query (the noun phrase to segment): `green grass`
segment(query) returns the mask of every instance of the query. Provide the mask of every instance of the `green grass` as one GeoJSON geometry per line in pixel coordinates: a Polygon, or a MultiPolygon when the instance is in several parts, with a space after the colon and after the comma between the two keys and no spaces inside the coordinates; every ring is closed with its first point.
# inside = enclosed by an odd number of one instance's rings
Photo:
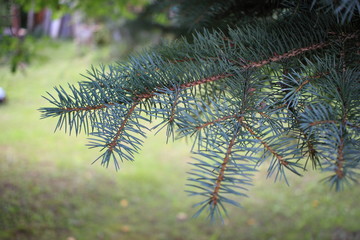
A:
{"type": "Polygon", "coordinates": [[[184,192],[188,168],[187,162],[191,161],[189,151],[190,147],[183,141],[167,144],[163,133],[155,136],[150,134],[141,152],[133,163],[123,163],[120,172],[115,172],[113,168],[105,169],[97,163],[91,165],[92,161],[98,156],[98,152],[86,148],[86,136],[69,136],[61,132],[52,133],[57,119],[40,120],[40,115],[37,109],[49,105],[41,96],[58,84],[76,83],[83,78],[79,75],[100,62],[108,62],[108,51],[87,49],[88,54],[78,55],[76,49],[71,43],[66,42],[54,47],[45,47],[41,53],[45,58],[40,61],[35,59],[25,73],[19,72],[12,75],[7,67],[0,67],[0,86],[6,89],[8,97],[8,103],[0,107],[0,240],[25,239],[43,240],[54,239],[72,240],[113,239],[149,240],[166,239],[192,239],[196,240],[209,239],[330,239],[335,236],[343,234],[348,236],[360,230],[360,210],[359,206],[360,190],[358,185],[339,193],[331,192],[328,186],[318,182],[323,176],[311,171],[302,178],[290,176],[290,188],[283,182],[274,183],[272,179],[266,179],[264,168],[258,173],[247,199],[240,199],[244,208],[240,209],[229,207],[229,219],[225,219],[225,224],[211,224],[201,217],[194,220],[190,216],[196,211],[190,207],[195,201],[184,192]]]}

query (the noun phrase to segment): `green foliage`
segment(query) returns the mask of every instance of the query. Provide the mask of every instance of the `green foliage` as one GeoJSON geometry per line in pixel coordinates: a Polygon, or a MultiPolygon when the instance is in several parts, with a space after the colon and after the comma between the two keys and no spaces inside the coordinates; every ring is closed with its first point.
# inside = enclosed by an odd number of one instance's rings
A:
{"type": "Polygon", "coordinates": [[[137,7],[142,7],[147,4],[148,4],[149,0],[136,0],[128,1],[130,0],[104,1],[70,1],[48,0],[36,0],[32,1],[22,0],[15,0],[15,2],[22,6],[27,10],[33,9],[36,11],[46,8],[50,8],[55,11],[56,14],[66,13],[70,11],[80,11],[86,14],[91,17],[119,17],[134,18],[136,15],[136,11],[133,9],[137,7]]]}
{"type": "Polygon", "coordinates": [[[187,20],[205,27],[188,40],[184,39],[165,44],[133,57],[126,62],[90,70],[84,81],[75,86],[70,84],[68,92],[60,87],[46,97],[54,106],[40,109],[44,117],[59,117],[57,129],[78,133],[83,130],[91,135],[89,147],[101,149],[102,153],[98,159],[107,167],[111,161],[119,168],[118,160],[134,160],[135,154],[140,148],[148,128],[146,121],[161,120],[152,130],[166,129],[168,138],[188,137],[194,141],[192,151],[195,155],[189,179],[188,192],[199,197],[197,216],[206,209],[211,220],[221,218],[226,212],[225,204],[240,205],[233,197],[245,195],[247,187],[251,182],[254,171],[265,162],[269,162],[268,175],[287,181],[287,173],[301,175],[309,162],[324,172],[329,183],[338,190],[358,179],[360,155],[359,140],[360,117],[359,112],[360,87],[359,82],[359,22],[354,3],[351,15],[344,4],[343,10],[329,13],[323,2],[307,1],[270,1],[271,9],[261,11],[261,0],[249,5],[244,1],[224,3],[220,1],[205,2],[201,1],[192,2],[182,1],[177,7],[179,11],[177,17],[183,17],[186,21],[177,23],[189,29],[187,20]],[[227,29],[210,29],[213,17],[220,25],[232,22],[227,29]],[[192,14],[183,16],[185,7],[197,6],[192,14]],[[227,13],[219,23],[216,16],[227,13]],[[193,16],[202,17],[199,21],[191,20],[193,16]],[[243,23],[238,20],[239,16],[245,19],[243,23]],[[196,9],[201,12],[196,15],[196,9]]]}
{"type": "Polygon", "coordinates": [[[35,50],[38,46],[33,42],[35,41],[32,37],[28,37],[23,39],[17,37],[9,36],[2,36],[0,46],[0,64],[10,64],[11,72],[16,72],[21,65],[30,63],[32,57],[33,58],[37,55],[35,50]]]}
{"type": "Polygon", "coordinates": [[[327,10],[325,11],[333,12],[341,23],[350,22],[354,15],[359,15],[360,11],[360,2],[357,0],[343,0],[339,1],[323,0],[313,0],[312,5],[316,8],[323,8],[327,10]]]}
{"type": "Polygon", "coordinates": [[[0,67],[1,76],[0,85],[5,87],[10,98],[7,104],[0,106],[0,240],[25,240],[34,239],[41,240],[73,238],[77,239],[136,240],[182,239],[197,240],[216,239],[220,240],[247,239],[328,239],[335,238],[334,232],[351,237],[354,232],[359,230],[358,221],[360,214],[358,203],[360,196],[360,188],[349,188],[340,193],[328,192],[328,186],[318,183],[322,176],[313,171],[308,171],[303,179],[293,175],[288,176],[291,188],[281,182],[273,183],[266,178],[266,164],[254,175],[255,186],[250,187],[249,198],[242,198],[241,203],[244,208],[240,210],[228,205],[229,219],[225,219],[225,225],[205,223],[202,215],[197,219],[190,219],[192,212],[191,205],[197,201],[197,197],[186,197],[187,193],[183,191],[186,180],[186,172],[193,167],[186,163],[189,159],[188,144],[182,140],[164,144],[165,131],[153,136],[149,135],[145,141],[140,154],[136,156],[136,162],[124,162],[122,171],[116,174],[111,166],[105,169],[98,165],[90,165],[90,161],[98,151],[86,150],[86,136],[82,135],[70,137],[63,133],[49,134],[49,130],[56,124],[56,119],[48,119],[39,123],[39,114],[34,109],[47,103],[39,95],[54,85],[63,84],[66,78],[73,84],[82,79],[78,72],[84,72],[89,65],[104,62],[110,49],[98,49],[85,56],[76,54],[77,47],[69,42],[58,43],[56,48],[41,40],[39,53],[47,59],[40,62],[37,57],[28,68],[26,74],[19,72],[11,75],[6,66],[0,67]],[[124,205],[126,199],[129,206],[124,205]]]}

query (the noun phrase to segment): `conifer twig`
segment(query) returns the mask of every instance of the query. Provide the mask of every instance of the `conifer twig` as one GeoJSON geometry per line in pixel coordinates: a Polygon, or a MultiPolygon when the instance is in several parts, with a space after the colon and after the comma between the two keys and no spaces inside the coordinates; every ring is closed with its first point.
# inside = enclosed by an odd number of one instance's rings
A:
{"type": "Polygon", "coordinates": [[[128,111],[121,124],[118,130],[112,140],[108,145],[109,150],[111,151],[116,147],[118,138],[119,138],[127,122],[131,116],[135,109],[138,104],[138,102],[134,102],[132,106],[128,111]]]}
{"type": "Polygon", "coordinates": [[[247,125],[244,121],[244,119],[241,119],[240,122],[241,125],[253,136],[260,141],[260,142],[272,155],[276,157],[276,158],[279,162],[282,165],[287,166],[289,165],[288,161],[287,161],[279,154],[267,143],[260,137],[258,136],[257,135],[252,128],[247,125]]]}
{"type": "Polygon", "coordinates": [[[340,138],[340,142],[338,146],[337,153],[336,169],[335,172],[339,179],[340,179],[344,177],[344,161],[345,163],[344,155],[344,151],[343,153],[344,147],[344,138],[340,138]]]}
{"type": "Polygon", "coordinates": [[[215,187],[212,194],[211,193],[211,198],[210,203],[214,205],[215,206],[217,205],[219,197],[219,193],[221,186],[222,181],[224,180],[226,168],[227,168],[227,164],[228,164],[230,160],[230,156],[232,152],[232,149],[235,144],[235,141],[237,137],[238,131],[237,131],[232,138],[226,150],[225,156],[223,159],[219,173],[217,178],[216,179],[215,187]]]}

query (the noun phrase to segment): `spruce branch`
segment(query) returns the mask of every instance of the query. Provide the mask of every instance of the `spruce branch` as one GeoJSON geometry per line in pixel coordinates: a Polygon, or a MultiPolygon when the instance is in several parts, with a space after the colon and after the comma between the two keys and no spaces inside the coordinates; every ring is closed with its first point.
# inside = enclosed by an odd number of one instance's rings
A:
{"type": "Polygon", "coordinates": [[[232,114],[234,115],[226,116],[222,117],[214,120],[212,121],[207,122],[195,127],[196,130],[200,130],[210,125],[214,125],[213,124],[227,120],[231,118],[236,118],[237,116],[237,114],[232,114]]]}
{"type": "Polygon", "coordinates": [[[338,177],[340,179],[344,177],[344,171],[343,167],[345,159],[344,158],[344,151],[343,153],[344,147],[344,139],[342,138],[340,138],[340,142],[338,148],[337,154],[336,171],[335,169],[336,174],[338,177]]]}
{"type": "Polygon", "coordinates": [[[212,205],[216,206],[218,203],[220,196],[219,198],[219,193],[221,186],[221,185],[225,178],[225,171],[230,160],[230,156],[232,152],[232,149],[235,144],[235,141],[239,132],[240,131],[236,131],[236,132],[232,138],[231,139],[226,149],[226,151],[225,155],[221,164],[221,167],[218,173],[218,175],[216,179],[215,187],[212,194],[211,195],[211,199],[209,203],[211,205],[212,205]]]}
{"type": "Polygon", "coordinates": [[[92,132],[88,146],[91,148],[101,148],[104,152],[94,162],[98,161],[100,158],[102,165],[108,166],[112,160],[116,169],[119,169],[120,167],[117,159],[132,161],[134,160],[134,155],[139,151],[143,141],[142,139],[146,137],[146,132],[150,129],[141,122],[148,122],[149,120],[141,115],[141,110],[137,109],[139,103],[135,102],[127,106],[121,105],[117,105],[117,108],[113,108],[106,112],[101,113],[102,122],[95,125],[96,131],[92,132]]]}
{"type": "Polygon", "coordinates": [[[223,219],[222,214],[227,214],[224,204],[231,204],[238,207],[242,206],[238,202],[228,197],[228,195],[232,195],[245,197],[246,186],[250,185],[252,173],[255,171],[254,164],[254,159],[250,156],[243,156],[239,154],[242,150],[238,144],[238,138],[241,131],[238,124],[238,128],[233,131],[234,135],[229,139],[212,138],[210,141],[217,141],[216,151],[199,151],[195,154],[201,157],[195,158],[196,162],[192,164],[194,168],[189,173],[191,177],[188,180],[193,183],[186,185],[196,190],[187,190],[192,195],[204,197],[205,199],[194,205],[194,207],[199,207],[199,210],[194,214],[196,216],[205,210],[208,210],[208,216],[212,221],[218,218],[223,219]]]}
{"type": "Polygon", "coordinates": [[[131,107],[126,114],[126,115],[123,120],[118,130],[112,140],[108,145],[109,147],[108,146],[109,151],[113,151],[114,148],[118,145],[117,142],[123,130],[131,115],[134,111],[136,107],[138,104],[138,102],[135,102],[131,107]]]}
{"type": "Polygon", "coordinates": [[[195,156],[189,175],[189,193],[202,199],[194,206],[199,208],[195,216],[207,209],[211,220],[226,214],[225,204],[240,206],[236,197],[243,197],[257,167],[265,161],[269,161],[268,176],[275,174],[275,180],[283,177],[287,183],[288,170],[298,175],[304,168],[302,162],[306,156],[312,160],[314,168],[320,166],[322,171],[333,174],[326,179],[338,189],[346,182],[351,183],[356,180],[360,165],[359,131],[360,121],[360,92],[357,48],[350,44],[359,40],[359,32],[353,23],[342,25],[333,17],[322,13],[301,15],[297,14],[288,15],[284,12],[275,19],[258,20],[223,31],[218,30],[197,32],[191,40],[182,39],[131,57],[128,62],[94,68],[88,72],[87,80],[77,86],[69,85],[69,92],[60,87],[55,89],[56,95],[49,94],[46,98],[54,107],[40,109],[44,117],[59,117],[57,129],[62,127],[78,133],[82,130],[90,134],[89,147],[100,149],[101,154],[98,160],[107,167],[111,161],[119,168],[118,160],[133,161],[148,132],[148,123],[160,120],[152,129],[160,130],[166,128],[167,138],[188,137],[193,140],[192,150],[195,156]]]}

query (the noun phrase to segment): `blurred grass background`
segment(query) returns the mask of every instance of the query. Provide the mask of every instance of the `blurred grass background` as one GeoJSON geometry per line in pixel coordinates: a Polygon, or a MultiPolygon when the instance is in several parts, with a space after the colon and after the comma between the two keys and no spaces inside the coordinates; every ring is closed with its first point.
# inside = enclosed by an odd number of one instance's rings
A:
{"type": "Polygon", "coordinates": [[[39,42],[41,58],[34,59],[33,63],[24,70],[12,75],[7,67],[0,67],[0,86],[5,89],[8,99],[6,104],[0,105],[0,240],[26,239],[49,240],[135,239],[164,240],[243,239],[360,239],[360,210],[359,206],[360,190],[358,185],[339,193],[330,191],[328,186],[319,182],[324,176],[314,172],[305,172],[305,177],[289,176],[290,187],[283,182],[274,183],[272,179],[266,179],[266,172],[263,168],[256,176],[253,186],[248,193],[250,197],[241,200],[244,209],[229,207],[229,218],[222,224],[211,224],[202,217],[194,219],[190,216],[196,211],[190,207],[197,201],[185,193],[187,162],[191,161],[190,146],[183,141],[167,144],[163,132],[155,136],[150,133],[141,152],[134,163],[123,163],[120,172],[115,172],[113,168],[105,169],[97,163],[90,165],[98,155],[97,151],[86,149],[86,136],[69,136],[62,132],[53,132],[57,119],[40,120],[40,114],[36,109],[49,105],[41,96],[52,90],[53,86],[75,83],[82,80],[80,73],[85,74],[92,64],[96,66],[100,63],[110,63],[111,48],[96,49],[92,48],[78,49],[72,42],[60,42],[51,44],[39,42]]]}

